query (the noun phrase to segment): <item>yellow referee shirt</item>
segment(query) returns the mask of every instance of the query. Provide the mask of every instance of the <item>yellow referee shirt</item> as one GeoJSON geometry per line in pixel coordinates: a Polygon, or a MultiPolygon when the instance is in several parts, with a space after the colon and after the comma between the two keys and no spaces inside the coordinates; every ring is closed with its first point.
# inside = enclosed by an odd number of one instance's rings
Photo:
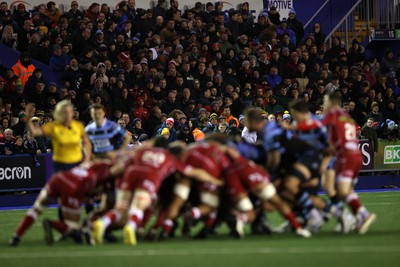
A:
{"type": "Polygon", "coordinates": [[[71,123],[70,127],[66,127],[66,126],[60,123],[56,122],[47,123],[42,126],[42,130],[45,135],[51,138],[51,140],[53,147],[53,161],[60,163],[69,164],[77,163],[81,161],[83,157],[82,150],[82,139],[85,134],[84,128],[83,124],[78,121],[74,120],[71,123]]]}

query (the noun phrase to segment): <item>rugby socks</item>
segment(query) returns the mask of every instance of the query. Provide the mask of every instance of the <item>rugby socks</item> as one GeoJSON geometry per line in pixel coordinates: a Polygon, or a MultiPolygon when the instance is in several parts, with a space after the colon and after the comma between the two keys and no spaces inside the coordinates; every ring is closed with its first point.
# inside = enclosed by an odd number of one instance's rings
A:
{"type": "Polygon", "coordinates": [[[306,220],[309,216],[310,211],[314,208],[313,204],[310,198],[310,196],[308,192],[304,191],[304,192],[299,193],[297,197],[298,203],[298,204],[301,208],[302,212],[302,215],[306,220]]]}
{"type": "Polygon", "coordinates": [[[192,218],[192,219],[196,220],[200,219],[201,215],[201,212],[199,208],[195,207],[193,207],[190,211],[190,215],[192,218]]]}
{"type": "Polygon", "coordinates": [[[119,212],[115,210],[111,210],[111,211],[106,214],[106,215],[101,218],[102,223],[104,227],[105,228],[106,228],[111,224],[120,220],[121,216],[119,212]]]}
{"type": "Polygon", "coordinates": [[[159,213],[156,221],[152,228],[153,229],[158,229],[158,228],[163,226],[164,224],[165,219],[166,221],[166,214],[165,210],[161,210],[159,213]]]}
{"type": "MultiPolygon", "coordinates": [[[[212,227],[214,225],[216,217],[216,213],[214,212],[213,212],[207,216],[204,222],[205,226],[208,227],[212,227]]],[[[247,222],[247,217],[244,213],[243,215],[245,216],[245,220],[241,220],[245,223],[247,222]]]]}
{"type": "Polygon", "coordinates": [[[41,213],[33,208],[29,210],[28,211],[18,226],[15,234],[17,235],[15,236],[21,237],[33,224],[41,213]]]}
{"type": "Polygon", "coordinates": [[[140,226],[140,222],[143,220],[144,214],[144,212],[142,210],[138,209],[134,209],[129,212],[129,222],[128,222],[133,229],[136,229],[139,224],[140,226]]]}
{"type": "Polygon", "coordinates": [[[287,219],[294,229],[298,229],[302,227],[301,226],[300,224],[296,219],[296,217],[294,213],[292,212],[291,212],[288,214],[283,216],[287,219]]]}
{"type": "Polygon", "coordinates": [[[172,230],[174,224],[172,220],[170,219],[166,219],[163,224],[164,231],[168,233],[170,233],[172,230]]]}
{"type": "Polygon", "coordinates": [[[343,202],[339,199],[337,193],[336,195],[330,198],[332,204],[329,210],[329,212],[337,218],[341,217],[343,213],[343,202]]]}
{"type": "Polygon", "coordinates": [[[346,199],[346,201],[351,210],[354,215],[359,215],[363,219],[367,217],[368,217],[369,213],[367,209],[362,205],[356,193],[351,193],[346,199]]]}

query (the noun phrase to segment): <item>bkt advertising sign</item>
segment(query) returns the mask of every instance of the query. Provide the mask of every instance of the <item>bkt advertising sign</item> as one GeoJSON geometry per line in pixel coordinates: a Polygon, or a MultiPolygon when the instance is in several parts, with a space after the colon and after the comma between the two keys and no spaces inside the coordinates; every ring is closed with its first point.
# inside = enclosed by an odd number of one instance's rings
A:
{"type": "Polygon", "coordinates": [[[384,164],[396,164],[400,163],[400,145],[388,145],[390,146],[385,146],[384,151],[384,164]]]}
{"type": "Polygon", "coordinates": [[[33,164],[33,158],[29,155],[22,155],[20,156],[0,156],[0,191],[13,191],[24,190],[41,189],[45,185],[46,179],[46,175],[45,156],[37,156],[41,166],[38,167],[33,164]]]}
{"type": "Polygon", "coordinates": [[[399,170],[400,168],[400,141],[398,140],[394,141],[378,139],[378,151],[377,155],[375,159],[375,163],[374,168],[377,170],[399,170]]]}

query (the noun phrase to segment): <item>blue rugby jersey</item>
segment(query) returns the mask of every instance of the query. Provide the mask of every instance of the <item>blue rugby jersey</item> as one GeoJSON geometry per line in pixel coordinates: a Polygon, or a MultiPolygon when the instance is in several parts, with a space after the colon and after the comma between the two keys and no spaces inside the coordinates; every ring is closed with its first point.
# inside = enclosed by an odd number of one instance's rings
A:
{"type": "Polygon", "coordinates": [[[123,140],[126,135],[126,130],[121,127],[120,125],[113,121],[106,119],[101,127],[97,127],[94,121],[86,126],[85,131],[87,133],[88,137],[92,144],[93,148],[93,153],[97,154],[102,153],[113,151],[119,149],[122,144],[123,140]]]}

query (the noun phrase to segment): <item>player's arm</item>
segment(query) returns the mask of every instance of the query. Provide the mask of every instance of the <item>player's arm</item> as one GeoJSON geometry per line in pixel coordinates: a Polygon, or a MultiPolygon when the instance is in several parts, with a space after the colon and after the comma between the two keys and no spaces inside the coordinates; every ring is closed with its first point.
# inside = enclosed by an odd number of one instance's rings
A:
{"type": "Polygon", "coordinates": [[[282,121],[281,123],[281,127],[285,129],[290,131],[294,131],[298,129],[298,125],[296,124],[291,124],[285,121],[282,121]]]}
{"type": "Polygon", "coordinates": [[[39,127],[35,127],[32,122],[31,119],[34,115],[35,113],[35,107],[31,104],[30,103],[26,105],[26,124],[29,131],[34,137],[38,136],[42,136],[44,135],[44,131],[39,127]]]}
{"type": "Polygon", "coordinates": [[[127,134],[125,134],[124,140],[120,148],[119,147],[119,151],[125,151],[131,140],[131,135],[127,134]]]}
{"type": "Polygon", "coordinates": [[[223,181],[216,178],[211,175],[206,171],[202,169],[196,168],[194,168],[189,166],[184,169],[183,174],[187,175],[186,176],[201,182],[205,182],[213,184],[218,186],[222,186],[224,184],[223,181]]]}

